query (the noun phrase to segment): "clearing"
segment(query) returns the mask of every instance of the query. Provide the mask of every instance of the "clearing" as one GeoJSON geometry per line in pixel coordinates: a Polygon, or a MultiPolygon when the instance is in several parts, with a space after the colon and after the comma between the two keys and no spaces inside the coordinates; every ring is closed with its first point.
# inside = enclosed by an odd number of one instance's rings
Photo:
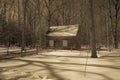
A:
{"type": "Polygon", "coordinates": [[[1,60],[0,63],[0,80],[120,80],[120,50],[118,49],[116,50],[112,50],[111,52],[105,51],[100,51],[98,55],[99,55],[99,58],[95,59],[96,58],[90,58],[90,54],[89,51],[85,50],[81,51],[73,50],[74,51],[66,50],[47,50],[43,51],[37,55],[32,55],[23,57],[19,57],[6,60],[1,60]]]}

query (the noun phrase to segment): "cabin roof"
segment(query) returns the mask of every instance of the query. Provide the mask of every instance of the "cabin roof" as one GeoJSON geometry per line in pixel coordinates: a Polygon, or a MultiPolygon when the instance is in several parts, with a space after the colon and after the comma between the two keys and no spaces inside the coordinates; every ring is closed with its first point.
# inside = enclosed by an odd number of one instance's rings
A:
{"type": "Polygon", "coordinates": [[[77,36],[78,29],[78,25],[69,25],[65,26],[51,26],[47,34],[47,36],[55,36],[59,37],[70,36],[77,36]]]}

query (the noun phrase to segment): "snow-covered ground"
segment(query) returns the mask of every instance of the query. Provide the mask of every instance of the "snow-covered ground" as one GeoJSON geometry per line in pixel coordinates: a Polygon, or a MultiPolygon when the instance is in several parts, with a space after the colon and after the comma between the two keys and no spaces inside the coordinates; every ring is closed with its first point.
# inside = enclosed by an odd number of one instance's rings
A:
{"type": "Polygon", "coordinates": [[[74,51],[68,50],[52,50],[44,51],[40,53],[37,55],[28,56],[24,57],[19,57],[9,60],[4,60],[0,61],[0,80],[120,80],[120,50],[118,49],[119,50],[114,50],[110,52],[106,51],[100,51],[98,55],[99,55],[99,58],[95,59],[96,58],[90,58],[90,54],[89,51],[85,50],[81,51],[72,50],[74,51]]]}

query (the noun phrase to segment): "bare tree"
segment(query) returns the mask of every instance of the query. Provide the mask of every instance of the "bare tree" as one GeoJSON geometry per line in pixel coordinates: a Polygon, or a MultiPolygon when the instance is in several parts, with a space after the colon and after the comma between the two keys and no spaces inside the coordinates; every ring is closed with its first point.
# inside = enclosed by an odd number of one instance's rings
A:
{"type": "Polygon", "coordinates": [[[92,52],[91,57],[93,58],[97,58],[96,46],[95,33],[95,28],[94,15],[93,4],[93,0],[89,0],[90,6],[90,14],[91,22],[90,31],[91,45],[91,54],[92,52]]]}
{"type": "Polygon", "coordinates": [[[23,18],[24,22],[24,25],[22,29],[22,41],[21,52],[21,56],[22,54],[25,50],[25,33],[26,21],[26,13],[28,0],[24,0],[23,3],[23,13],[24,17],[23,15],[24,19],[23,18]]]}
{"type": "Polygon", "coordinates": [[[114,42],[115,48],[118,48],[118,17],[120,9],[120,0],[113,0],[115,11],[115,24],[113,38],[114,36],[114,42]]]}

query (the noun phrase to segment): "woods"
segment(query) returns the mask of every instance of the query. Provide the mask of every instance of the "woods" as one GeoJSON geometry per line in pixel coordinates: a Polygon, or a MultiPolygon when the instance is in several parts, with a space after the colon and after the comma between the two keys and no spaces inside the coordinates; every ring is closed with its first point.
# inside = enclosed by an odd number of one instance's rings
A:
{"type": "Polygon", "coordinates": [[[49,29],[50,26],[61,26],[68,25],[79,24],[78,39],[80,45],[78,46],[85,46],[90,47],[92,55],[90,56],[95,58],[97,57],[97,53],[96,51],[99,46],[105,47],[110,50],[112,48],[119,48],[120,36],[120,0],[0,0],[0,44],[1,46],[5,46],[9,48],[11,46],[17,46],[21,47],[21,50],[24,50],[25,47],[30,47],[35,48],[37,43],[41,49],[42,48],[46,48],[46,34],[49,29]]]}

